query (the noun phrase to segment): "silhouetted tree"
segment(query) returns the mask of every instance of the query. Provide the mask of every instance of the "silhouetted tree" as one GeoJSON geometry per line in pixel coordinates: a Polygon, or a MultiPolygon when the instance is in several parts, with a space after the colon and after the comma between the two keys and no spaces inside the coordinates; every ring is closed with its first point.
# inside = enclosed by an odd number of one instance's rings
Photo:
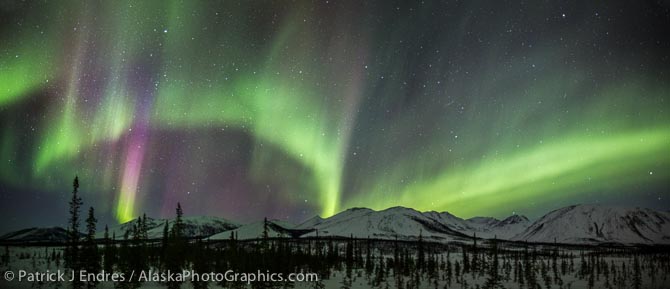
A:
{"type": "Polygon", "coordinates": [[[174,239],[179,239],[183,238],[183,211],[181,207],[180,203],[177,204],[176,213],[176,217],[173,225],[172,228],[171,234],[174,239]]]}
{"type": "Polygon", "coordinates": [[[473,233],[473,246],[472,259],[470,265],[470,270],[473,274],[473,278],[477,272],[479,268],[478,259],[478,255],[477,238],[476,233],[473,233]]]}
{"type": "Polygon", "coordinates": [[[169,248],[169,238],[170,240],[169,229],[168,220],[165,220],[165,225],[164,223],[162,238],[161,245],[160,264],[161,268],[164,268],[166,263],[167,255],[169,248]]]}
{"type": "Polygon", "coordinates": [[[500,280],[499,271],[498,273],[499,268],[498,251],[497,241],[494,237],[493,241],[490,255],[492,260],[489,268],[488,277],[484,286],[484,288],[491,289],[499,288],[503,288],[502,284],[500,280]]]}
{"type": "Polygon", "coordinates": [[[425,261],[425,252],[424,247],[422,234],[422,230],[420,230],[417,247],[417,268],[422,269],[424,265],[425,261]]]}
{"type": "Polygon", "coordinates": [[[2,258],[3,263],[6,265],[8,265],[10,261],[10,256],[9,249],[7,245],[5,245],[5,250],[4,254],[2,258]]]}
{"type": "Polygon", "coordinates": [[[349,239],[347,241],[345,251],[345,261],[347,266],[347,270],[349,270],[352,268],[353,262],[353,235],[350,235],[349,239]]]}
{"type": "MultiPolygon", "coordinates": [[[[166,268],[172,272],[180,272],[184,267],[185,263],[186,243],[184,239],[183,224],[183,211],[179,202],[176,209],[176,217],[172,227],[171,236],[169,241],[168,252],[166,259],[166,268]]],[[[169,281],[166,286],[170,289],[175,289],[180,288],[182,282],[176,281],[169,281]]]]}
{"type": "MultiPolygon", "coordinates": [[[[118,257],[118,266],[117,271],[125,275],[126,276],[130,276],[132,269],[132,265],[131,261],[133,253],[129,245],[130,229],[125,231],[123,238],[123,240],[120,244],[119,252],[118,257]]],[[[126,280],[115,283],[115,288],[123,289],[132,288],[131,284],[126,280]]]]}
{"type": "MultiPolygon", "coordinates": [[[[147,235],[145,230],[144,219],[143,217],[138,217],[138,218],[132,227],[132,245],[130,249],[132,253],[130,257],[130,268],[132,272],[141,272],[148,269],[146,243],[146,239],[143,238],[147,235]]],[[[139,288],[141,285],[139,278],[135,278],[132,280],[128,280],[129,286],[131,288],[139,288]]]]}
{"type": "MultiPolygon", "coordinates": [[[[90,207],[88,212],[88,216],[86,220],[86,225],[87,231],[85,247],[84,249],[82,258],[84,262],[83,266],[87,273],[98,273],[100,270],[100,258],[97,245],[95,239],[96,225],[97,221],[94,215],[94,208],[90,207]]],[[[88,288],[94,288],[98,285],[94,278],[89,278],[90,280],[86,284],[88,288]]]]}
{"type": "Polygon", "coordinates": [[[640,263],[638,259],[637,254],[633,259],[633,271],[632,282],[633,288],[637,289],[641,288],[642,284],[641,272],[640,263]]]}
{"type": "Polygon", "coordinates": [[[262,237],[263,239],[267,240],[269,237],[268,222],[267,218],[268,217],[264,218],[263,228],[262,237]]]}
{"type": "Polygon", "coordinates": [[[141,239],[145,241],[148,240],[149,236],[148,235],[148,227],[146,213],[144,213],[141,220],[141,239]]]}
{"type": "MultiPolygon", "coordinates": [[[[193,270],[197,273],[201,275],[211,271],[211,269],[207,252],[206,253],[207,249],[200,238],[196,243],[193,254],[194,255],[193,266],[193,270]]],[[[197,280],[193,279],[192,284],[194,289],[205,289],[209,288],[209,282],[201,280],[197,280]]]]}
{"type": "MultiPolygon", "coordinates": [[[[79,182],[77,176],[74,177],[73,184],[72,198],[69,203],[68,237],[68,241],[65,250],[65,266],[77,272],[81,270],[80,254],[79,250],[80,234],[79,228],[80,224],[80,209],[83,204],[82,200],[78,195],[79,182]]],[[[73,288],[77,289],[82,287],[82,285],[78,278],[74,278],[76,279],[71,283],[73,288]]]]}
{"type": "Polygon", "coordinates": [[[469,263],[469,259],[467,251],[465,246],[462,246],[462,258],[463,274],[464,274],[468,273],[470,268],[469,263]]]}
{"type": "Polygon", "coordinates": [[[116,246],[112,244],[112,240],[110,240],[108,227],[106,226],[105,225],[104,240],[104,248],[103,269],[108,272],[112,272],[113,268],[116,258],[115,250],[116,246]]]}
{"type": "Polygon", "coordinates": [[[168,220],[165,220],[164,227],[163,226],[162,243],[166,245],[169,239],[169,229],[168,220]]]}

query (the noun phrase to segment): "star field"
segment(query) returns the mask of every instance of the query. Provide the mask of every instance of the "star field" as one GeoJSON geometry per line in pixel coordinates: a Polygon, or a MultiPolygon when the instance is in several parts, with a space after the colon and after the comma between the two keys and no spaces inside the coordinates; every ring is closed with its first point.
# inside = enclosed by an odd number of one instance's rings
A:
{"type": "Polygon", "coordinates": [[[670,77],[670,9],[665,3],[616,1],[607,3],[486,1],[386,1],[202,2],[168,1],[33,2],[6,1],[0,5],[0,217],[9,221],[1,227],[64,222],[72,177],[79,174],[85,206],[94,205],[104,221],[124,222],[143,214],[169,217],[179,201],[188,214],[220,216],[243,221],[271,217],[298,222],[317,214],[326,217],[353,206],[380,209],[400,205],[422,210],[448,211],[463,218],[479,215],[502,217],[514,212],[533,216],[564,205],[584,202],[669,208],[670,146],[670,77]]]}

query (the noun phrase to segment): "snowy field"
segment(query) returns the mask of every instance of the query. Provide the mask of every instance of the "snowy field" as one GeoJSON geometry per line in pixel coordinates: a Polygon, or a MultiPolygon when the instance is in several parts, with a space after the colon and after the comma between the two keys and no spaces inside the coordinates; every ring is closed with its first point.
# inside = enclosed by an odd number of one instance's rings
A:
{"type": "MultiPolygon", "coordinates": [[[[425,257],[403,256],[397,257],[404,260],[403,264],[393,262],[394,254],[381,254],[361,262],[360,266],[349,265],[345,262],[321,274],[319,282],[274,283],[271,287],[259,283],[249,286],[242,283],[234,283],[218,284],[214,282],[206,283],[209,288],[406,288],[594,288],[670,288],[669,272],[667,254],[639,254],[635,255],[617,254],[591,254],[585,251],[577,251],[561,250],[557,256],[518,252],[498,255],[497,265],[490,252],[466,253],[466,259],[461,252],[437,253],[426,253],[425,257]]],[[[9,247],[4,249],[9,252],[9,265],[4,262],[0,268],[3,273],[10,271],[15,273],[15,279],[9,283],[4,277],[0,282],[0,288],[71,288],[70,282],[17,281],[19,269],[29,272],[65,271],[62,260],[62,247],[9,247]]],[[[156,282],[145,282],[140,284],[141,288],[167,288],[167,284],[156,282]]],[[[118,288],[118,284],[114,282],[100,282],[95,288],[118,288]]],[[[189,280],[181,284],[181,288],[195,288],[189,280]]]]}

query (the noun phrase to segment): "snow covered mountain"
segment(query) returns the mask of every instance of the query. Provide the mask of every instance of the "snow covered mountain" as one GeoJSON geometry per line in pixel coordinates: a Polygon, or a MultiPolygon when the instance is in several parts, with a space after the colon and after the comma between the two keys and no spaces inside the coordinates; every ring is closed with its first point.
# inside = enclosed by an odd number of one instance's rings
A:
{"type": "Polygon", "coordinates": [[[494,234],[494,236],[500,239],[509,240],[513,237],[524,231],[531,224],[530,220],[526,217],[521,215],[512,215],[492,226],[489,230],[489,232],[494,234]]]}
{"type": "Polygon", "coordinates": [[[393,239],[397,238],[406,240],[411,239],[416,239],[420,234],[424,239],[438,241],[442,241],[467,238],[466,235],[453,229],[448,225],[440,221],[438,213],[433,212],[428,214],[424,214],[413,209],[401,207],[394,207],[380,211],[376,211],[365,208],[355,208],[347,210],[317,223],[314,227],[315,231],[304,235],[309,237],[316,236],[333,236],[348,237],[393,239]]]}
{"type": "Polygon", "coordinates": [[[315,232],[310,233],[305,236],[334,236],[347,237],[351,236],[363,238],[367,237],[389,239],[416,239],[421,234],[423,238],[437,241],[462,240],[476,235],[482,238],[491,238],[508,239],[524,230],[531,223],[526,217],[514,215],[501,221],[497,219],[488,217],[477,217],[465,220],[446,212],[420,212],[410,208],[394,207],[385,210],[377,211],[365,208],[355,208],[347,210],[329,218],[323,219],[317,216],[302,223],[296,228],[305,229],[314,228],[315,232]]]}
{"type": "Polygon", "coordinates": [[[553,211],[531,224],[526,216],[514,215],[502,220],[488,217],[476,217],[468,219],[461,219],[447,212],[419,212],[410,208],[396,207],[380,211],[363,208],[350,209],[326,219],[315,217],[298,226],[302,229],[312,228],[316,231],[305,236],[331,236],[392,239],[397,237],[401,239],[416,239],[421,233],[424,238],[439,241],[457,240],[472,237],[476,233],[477,237],[536,242],[552,242],[582,244],[607,243],[634,244],[670,244],[670,212],[639,208],[625,208],[589,205],[575,205],[553,211]]]}
{"type": "MultiPolygon", "coordinates": [[[[261,221],[243,225],[236,228],[218,233],[209,237],[210,240],[215,240],[230,239],[232,234],[234,234],[236,239],[242,240],[262,238],[264,230],[264,221],[261,221]]],[[[292,237],[290,236],[299,237],[293,233],[294,224],[278,220],[268,220],[268,237],[272,238],[281,237],[292,237]]]]}
{"type": "MultiPolygon", "coordinates": [[[[191,237],[206,237],[225,231],[239,227],[239,224],[223,218],[204,216],[188,216],[182,218],[184,225],[184,231],[186,236],[191,237]]],[[[162,238],[165,224],[167,220],[169,228],[172,228],[175,220],[173,219],[159,219],[147,218],[148,234],[149,238],[162,238]]],[[[114,227],[109,228],[110,239],[115,234],[116,239],[122,239],[126,231],[132,232],[132,228],[138,221],[138,219],[118,225],[114,227]]],[[[96,238],[102,238],[104,235],[104,227],[96,234],[96,238]]]]}
{"type": "Polygon", "coordinates": [[[296,226],[295,228],[298,229],[309,229],[313,228],[318,225],[324,221],[324,219],[319,216],[315,216],[311,218],[296,226]]]}
{"type": "MultiPolygon", "coordinates": [[[[226,219],[217,217],[201,216],[189,216],[183,218],[185,236],[194,237],[198,236],[203,237],[211,236],[218,233],[239,227],[238,223],[230,221],[226,219]]],[[[149,231],[149,237],[162,237],[164,222],[160,227],[149,231]]],[[[173,225],[174,219],[170,219],[168,222],[170,229],[173,225]]]]}
{"type": "Polygon", "coordinates": [[[513,240],[520,240],[532,242],[550,242],[588,244],[593,243],[651,244],[670,244],[670,212],[641,208],[631,208],[611,207],[592,205],[575,205],[552,211],[536,221],[521,233],[513,237],[513,240]]]}
{"type": "Polygon", "coordinates": [[[467,233],[469,235],[477,234],[477,236],[484,238],[495,238],[504,240],[508,240],[510,239],[524,230],[530,225],[530,221],[525,216],[517,215],[513,215],[502,220],[499,220],[495,218],[487,217],[476,217],[465,220],[465,223],[469,226],[462,230],[463,233],[467,233]]]}
{"type": "Polygon", "coordinates": [[[0,236],[0,241],[15,242],[63,242],[67,241],[68,236],[68,232],[64,228],[58,227],[54,227],[50,228],[32,228],[24,229],[8,233],[4,235],[0,236]]]}
{"type": "MultiPolygon", "coordinates": [[[[639,208],[626,208],[586,205],[575,205],[552,211],[531,224],[527,217],[514,215],[501,220],[488,217],[478,217],[463,219],[446,212],[420,212],[410,208],[395,207],[377,211],[366,208],[352,208],[328,218],[314,217],[298,225],[278,220],[268,221],[268,236],[272,238],[279,237],[322,237],[326,236],[389,239],[416,240],[420,234],[423,239],[437,242],[456,241],[468,241],[475,235],[480,238],[495,238],[503,240],[538,242],[553,242],[579,244],[614,243],[627,244],[670,244],[670,212],[639,208]]],[[[233,233],[238,240],[262,238],[264,227],[264,221],[241,225],[221,217],[183,217],[186,235],[190,237],[200,236],[214,240],[229,239],[233,233]]],[[[31,228],[13,232],[0,236],[0,241],[11,242],[65,241],[68,233],[62,228],[31,228]]],[[[147,223],[149,238],[162,238],[165,222],[171,229],[175,219],[157,219],[147,218],[147,223]]],[[[110,238],[114,233],[117,240],[122,239],[126,231],[131,231],[137,220],[128,222],[109,228],[110,238]]],[[[103,238],[104,228],[99,228],[96,237],[103,238]]]]}
{"type": "MultiPolygon", "coordinates": [[[[132,235],[132,230],[133,226],[139,222],[139,219],[136,219],[120,224],[113,226],[108,226],[109,233],[109,237],[111,238],[115,237],[118,241],[119,240],[123,239],[126,231],[130,232],[131,237],[132,235]]],[[[156,228],[162,228],[161,225],[163,225],[165,220],[163,219],[154,219],[147,216],[147,227],[149,231],[150,231],[156,228]]],[[[96,238],[104,238],[104,231],[105,227],[103,226],[97,228],[96,238]]]]}

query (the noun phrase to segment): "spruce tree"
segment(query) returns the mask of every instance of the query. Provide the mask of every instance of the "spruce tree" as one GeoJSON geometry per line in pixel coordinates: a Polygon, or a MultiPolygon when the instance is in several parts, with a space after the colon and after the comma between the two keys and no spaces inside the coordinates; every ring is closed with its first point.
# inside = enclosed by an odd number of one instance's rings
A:
{"type": "Polygon", "coordinates": [[[94,215],[94,208],[90,207],[88,212],[88,216],[86,220],[86,224],[87,232],[86,240],[89,244],[90,243],[94,242],[96,229],[97,220],[94,215]]]}
{"type": "Polygon", "coordinates": [[[454,275],[456,279],[456,282],[459,283],[459,278],[460,276],[462,280],[463,273],[462,275],[461,272],[460,265],[458,261],[455,261],[454,268],[454,275]]]}
{"type": "Polygon", "coordinates": [[[489,275],[484,286],[488,289],[502,288],[502,285],[500,281],[500,277],[498,271],[499,264],[497,242],[494,237],[493,244],[491,250],[491,264],[489,268],[489,275]]]}
{"type": "Polygon", "coordinates": [[[113,246],[114,246],[111,242],[109,235],[109,231],[107,226],[105,226],[104,239],[104,249],[103,270],[104,270],[108,272],[112,272],[113,270],[113,266],[115,258],[115,256],[113,246]]]}
{"type": "MultiPolygon", "coordinates": [[[[176,209],[176,217],[172,227],[171,236],[169,241],[168,252],[166,258],[167,259],[166,266],[169,271],[174,272],[180,272],[184,268],[186,248],[183,231],[183,211],[179,202],[176,209]]],[[[167,282],[167,287],[170,289],[177,289],[181,287],[181,282],[177,281],[167,282]]]]}
{"type": "Polygon", "coordinates": [[[469,272],[469,259],[465,245],[463,246],[462,247],[462,256],[463,270],[463,274],[465,274],[469,272]]]}
{"type": "Polygon", "coordinates": [[[446,265],[446,271],[447,287],[450,286],[451,286],[452,276],[452,265],[449,256],[447,256],[446,265]]]}
{"type": "Polygon", "coordinates": [[[168,220],[165,220],[165,223],[163,229],[163,233],[162,237],[161,248],[160,263],[162,268],[164,268],[166,263],[170,235],[169,234],[169,229],[168,220]]]}
{"type": "Polygon", "coordinates": [[[180,203],[177,204],[176,213],[176,217],[173,225],[172,228],[171,234],[173,238],[177,239],[181,239],[183,236],[183,219],[182,221],[183,215],[183,211],[181,207],[180,203]]]}
{"type": "Polygon", "coordinates": [[[79,183],[77,175],[73,182],[73,187],[72,196],[69,205],[68,235],[68,240],[65,252],[65,263],[66,267],[74,270],[78,269],[78,255],[80,233],[79,230],[80,221],[79,220],[80,208],[83,203],[78,194],[79,183]]]}
{"type": "Polygon", "coordinates": [[[633,288],[637,289],[641,288],[642,284],[641,272],[640,263],[637,256],[634,256],[633,263],[633,276],[632,282],[633,288]]]}
{"type": "MultiPolygon", "coordinates": [[[[132,247],[129,249],[132,253],[130,257],[130,268],[132,272],[141,272],[148,269],[147,258],[145,243],[143,228],[144,227],[143,223],[144,221],[142,217],[138,217],[137,221],[133,224],[133,232],[132,247]]],[[[139,288],[141,284],[140,285],[139,279],[128,280],[130,288],[139,288]]]]}
{"type": "Polygon", "coordinates": [[[479,266],[478,261],[478,253],[479,255],[477,244],[477,238],[476,233],[473,233],[473,241],[474,239],[473,245],[473,249],[472,258],[470,266],[473,277],[475,276],[475,275],[478,271],[479,266]]]}
{"type": "Polygon", "coordinates": [[[394,241],[394,256],[393,258],[396,269],[396,271],[399,265],[399,248],[398,241],[398,237],[396,234],[394,241]]]}
{"type": "MultiPolygon", "coordinates": [[[[86,220],[86,225],[87,231],[85,249],[82,258],[84,261],[84,268],[87,273],[96,273],[100,272],[100,258],[97,245],[95,239],[96,225],[97,221],[94,215],[94,208],[90,206],[88,213],[88,217],[86,220]]],[[[86,284],[88,288],[94,288],[97,286],[97,282],[93,279],[94,280],[89,280],[86,284]]]]}
{"type": "Polygon", "coordinates": [[[417,262],[418,262],[417,266],[420,270],[421,269],[424,267],[425,257],[425,253],[422,235],[422,230],[420,230],[420,233],[418,239],[417,258],[417,262]]]}
{"type": "Polygon", "coordinates": [[[164,224],[163,230],[162,239],[163,244],[166,244],[168,242],[169,234],[169,229],[168,220],[166,220],[164,224]]]}
{"type": "MultiPolygon", "coordinates": [[[[206,251],[207,251],[201,239],[198,239],[196,243],[195,248],[193,264],[193,269],[196,273],[201,274],[205,274],[211,270],[208,256],[206,251]]],[[[192,285],[194,289],[205,289],[209,288],[209,282],[198,280],[192,279],[192,285]]]]}
{"type": "MultiPolygon", "coordinates": [[[[132,271],[131,261],[130,261],[132,257],[132,253],[128,243],[130,235],[130,229],[125,231],[123,238],[123,240],[120,245],[119,251],[118,266],[117,271],[121,273],[125,276],[130,276],[132,271]]],[[[130,284],[127,279],[123,281],[120,281],[115,284],[115,287],[121,289],[131,288],[130,284]]]]}
{"type": "Polygon", "coordinates": [[[10,256],[9,249],[7,245],[5,245],[5,252],[2,259],[3,259],[3,263],[6,265],[9,265],[10,260],[10,256]]]}
{"type": "Polygon", "coordinates": [[[353,235],[350,235],[350,237],[347,241],[346,246],[346,250],[345,261],[347,266],[347,270],[351,270],[352,265],[353,261],[353,235]]]}
{"type": "Polygon", "coordinates": [[[263,230],[262,237],[265,240],[267,240],[269,236],[268,237],[269,232],[268,227],[268,222],[267,218],[264,218],[263,230]]]}
{"type": "Polygon", "coordinates": [[[142,217],[141,229],[142,235],[142,240],[144,240],[146,242],[149,238],[148,233],[149,227],[146,214],[145,212],[142,217]]]}
{"type": "MultiPolygon", "coordinates": [[[[79,225],[80,227],[80,209],[83,204],[82,200],[78,195],[79,182],[77,176],[74,177],[73,184],[72,198],[69,203],[68,237],[68,241],[65,250],[65,267],[77,272],[79,272],[82,266],[81,264],[79,248],[80,236],[79,225]]],[[[82,287],[82,285],[78,278],[77,278],[71,283],[72,288],[77,289],[82,287]]]]}

